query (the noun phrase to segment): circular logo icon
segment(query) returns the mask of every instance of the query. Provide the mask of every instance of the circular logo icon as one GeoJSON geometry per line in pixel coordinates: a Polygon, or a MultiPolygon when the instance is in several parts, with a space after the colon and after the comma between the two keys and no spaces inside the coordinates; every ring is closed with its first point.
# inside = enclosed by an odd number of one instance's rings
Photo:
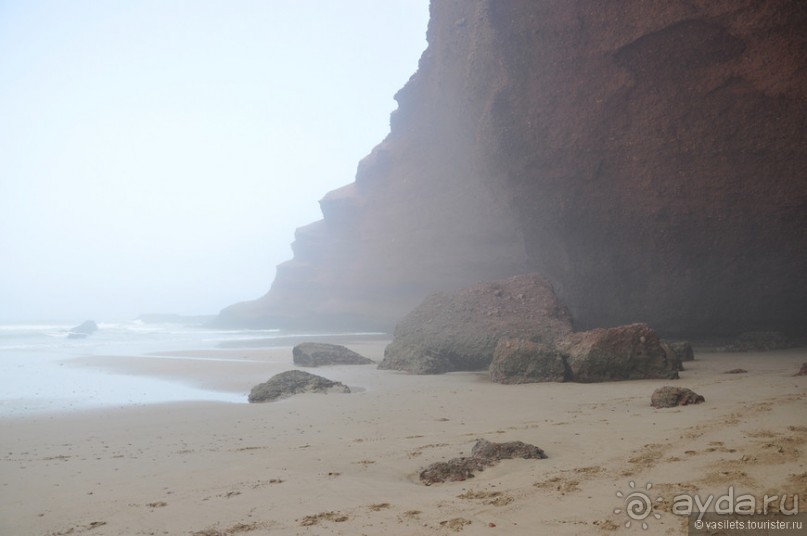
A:
{"type": "MultiPolygon", "coordinates": [[[[629,518],[625,524],[625,528],[631,528],[633,521],[640,522],[643,530],[648,529],[649,525],[645,520],[652,515],[656,519],[661,519],[661,514],[654,512],[653,501],[645,491],[638,490],[629,492],[626,496],[621,490],[616,492],[617,497],[624,499],[624,508],[618,508],[614,509],[614,514],[620,514],[624,511],[629,518]]],[[[629,481],[629,487],[633,490],[636,488],[635,481],[629,481]]],[[[652,483],[647,483],[645,487],[646,492],[652,488],[652,483]]],[[[657,503],[663,499],[660,496],[655,499],[657,503]]]]}

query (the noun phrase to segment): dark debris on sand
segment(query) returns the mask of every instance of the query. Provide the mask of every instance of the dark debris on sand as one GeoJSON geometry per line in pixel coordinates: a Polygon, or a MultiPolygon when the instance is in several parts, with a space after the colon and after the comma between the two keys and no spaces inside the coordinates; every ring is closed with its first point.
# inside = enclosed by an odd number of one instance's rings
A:
{"type": "Polygon", "coordinates": [[[520,458],[527,459],[544,459],[548,457],[543,450],[536,446],[517,441],[502,443],[495,443],[479,438],[472,449],[471,457],[458,457],[445,462],[437,462],[429,466],[420,473],[420,480],[426,485],[450,481],[463,481],[474,477],[475,473],[495,464],[504,459],[520,458]]]}

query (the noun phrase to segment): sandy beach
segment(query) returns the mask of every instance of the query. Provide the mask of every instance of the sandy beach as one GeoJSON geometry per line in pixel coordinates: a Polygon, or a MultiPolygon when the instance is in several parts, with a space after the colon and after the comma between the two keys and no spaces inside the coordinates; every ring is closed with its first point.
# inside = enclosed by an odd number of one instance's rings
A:
{"type": "MultiPolygon", "coordinates": [[[[434,534],[686,534],[686,518],[669,513],[673,497],[680,494],[725,494],[730,485],[740,494],[799,494],[807,505],[807,376],[793,377],[807,357],[807,348],[763,353],[698,353],[677,381],[639,381],[612,383],[499,385],[491,382],[485,373],[457,373],[435,376],[414,376],[377,370],[372,366],[330,366],[311,371],[350,386],[353,394],[308,394],[269,404],[181,403],[120,407],[9,418],[0,421],[0,535],[193,535],[197,536],[282,534],[407,535],[434,534]],[[505,460],[465,481],[424,486],[417,474],[431,463],[469,454],[477,437],[495,441],[520,440],[541,447],[549,457],[543,460],[505,460]],[[629,493],[631,482],[659,500],[646,520],[648,530],[624,526],[628,518],[617,492],[629,493]],[[654,410],[649,403],[652,390],[666,384],[688,387],[705,396],[703,405],[654,410]],[[738,367],[748,373],[725,374],[738,367]]],[[[108,358],[99,356],[77,359],[70,366],[100,368],[111,372],[180,380],[209,389],[243,393],[275,373],[292,368],[290,347],[258,349],[233,349],[108,358]]],[[[381,360],[386,341],[353,341],[345,345],[375,360],[381,360]]]]}

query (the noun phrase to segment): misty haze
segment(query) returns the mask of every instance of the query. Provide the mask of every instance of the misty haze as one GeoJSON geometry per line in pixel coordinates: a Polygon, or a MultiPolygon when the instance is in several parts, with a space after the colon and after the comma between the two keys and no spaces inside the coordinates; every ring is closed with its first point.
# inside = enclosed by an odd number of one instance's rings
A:
{"type": "Polygon", "coordinates": [[[0,444],[0,535],[451,534],[714,534],[748,534],[749,527],[803,535],[807,497],[807,231],[807,8],[800,0],[619,2],[525,0],[165,1],[60,1],[0,2],[0,444]]]}
{"type": "Polygon", "coordinates": [[[48,2],[4,4],[0,9],[0,44],[5,52],[0,59],[0,161],[0,245],[5,257],[0,269],[0,322],[79,321],[86,317],[109,321],[131,320],[143,313],[214,314],[233,302],[262,295],[270,286],[275,266],[290,257],[294,229],[320,217],[317,201],[327,191],[352,181],[358,161],[389,132],[388,115],[397,106],[392,97],[414,71],[423,48],[427,9],[425,2],[352,2],[345,5],[285,1],[229,3],[206,1],[191,4],[153,1],[112,4],[91,1],[76,5],[48,2]]]}

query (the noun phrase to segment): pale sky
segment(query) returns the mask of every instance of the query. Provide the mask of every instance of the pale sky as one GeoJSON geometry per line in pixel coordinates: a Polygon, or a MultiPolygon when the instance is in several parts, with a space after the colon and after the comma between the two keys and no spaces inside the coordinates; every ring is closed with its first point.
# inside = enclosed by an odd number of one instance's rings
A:
{"type": "Polygon", "coordinates": [[[425,44],[429,0],[76,0],[0,0],[0,321],[123,321],[144,313],[210,314],[236,301],[257,298],[269,289],[276,265],[290,258],[294,229],[321,218],[318,200],[328,191],[353,181],[357,163],[389,132],[389,114],[397,107],[392,97],[414,72],[425,44]]]}

